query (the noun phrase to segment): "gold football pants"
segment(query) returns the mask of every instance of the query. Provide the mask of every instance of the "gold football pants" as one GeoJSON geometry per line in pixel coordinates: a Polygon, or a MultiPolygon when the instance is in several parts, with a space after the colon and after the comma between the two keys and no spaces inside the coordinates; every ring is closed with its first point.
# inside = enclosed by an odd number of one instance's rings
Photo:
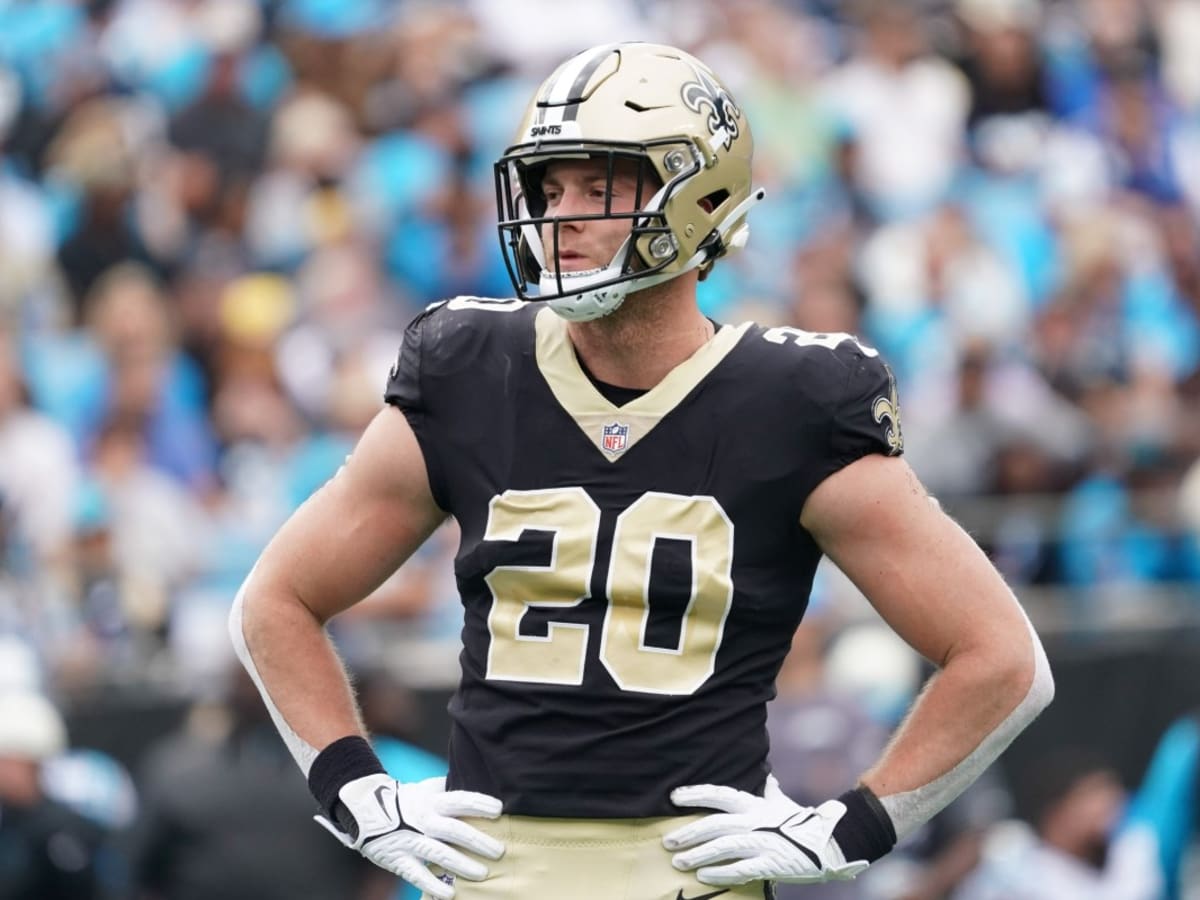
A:
{"type": "Polygon", "coordinates": [[[671,864],[671,854],[662,847],[661,836],[697,817],[598,820],[503,816],[494,821],[471,819],[467,821],[503,842],[507,850],[499,861],[482,860],[489,868],[489,877],[481,883],[455,879],[456,900],[662,900],[763,900],[774,895],[762,881],[726,889],[702,884],[690,873],[678,872],[671,864]]]}

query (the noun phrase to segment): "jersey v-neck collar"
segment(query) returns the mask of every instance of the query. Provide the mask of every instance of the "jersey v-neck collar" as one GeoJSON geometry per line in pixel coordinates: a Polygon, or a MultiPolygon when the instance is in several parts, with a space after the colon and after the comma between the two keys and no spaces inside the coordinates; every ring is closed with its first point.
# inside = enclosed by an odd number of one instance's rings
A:
{"type": "Polygon", "coordinates": [[[730,352],[750,326],[749,322],[737,326],[723,325],[709,341],[671,371],[656,386],[621,406],[617,406],[604,397],[583,371],[567,333],[567,323],[550,309],[538,311],[535,321],[535,344],[537,365],[558,403],[605,458],[613,463],[644,437],[694,389],[730,352]]]}

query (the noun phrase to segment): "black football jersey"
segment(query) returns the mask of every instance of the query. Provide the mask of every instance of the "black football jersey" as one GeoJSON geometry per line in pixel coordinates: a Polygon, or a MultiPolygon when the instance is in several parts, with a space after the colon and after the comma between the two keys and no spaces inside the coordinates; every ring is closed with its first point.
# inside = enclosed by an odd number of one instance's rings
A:
{"type": "Polygon", "coordinates": [[[675,786],[709,782],[760,792],[767,772],[766,702],[805,606],[821,551],[798,521],[807,495],[828,475],[868,453],[899,454],[902,445],[894,381],[877,354],[848,337],[747,324],[721,327],[712,340],[647,393],[619,407],[605,399],[579,365],[563,321],[545,305],[460,298],[431,308],[411,322],[385,395],[409,420],[422,449],[434,496],[462,528],[455,572],[465,612],[460,686],[452,699],[449,786],[498,796],[509,814],[600,818],[678,815],[667,795],[675,786]]]}

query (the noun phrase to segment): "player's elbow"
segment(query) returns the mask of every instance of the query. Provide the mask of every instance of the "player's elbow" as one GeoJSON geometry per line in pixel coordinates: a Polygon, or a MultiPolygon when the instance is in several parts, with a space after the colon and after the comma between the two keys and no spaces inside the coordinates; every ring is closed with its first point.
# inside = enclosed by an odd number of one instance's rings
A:
{"type": "Polygon", "coordinates": [[[1031,625],[1026,620],[1024,624],[1025,640],[1019,635],[1014,635],[1014,640],[1002,642],[993,673],[995,688],[999,695],[1007,698],[1009,708],[1020,709],[1026,719],[1031,720],[1052,702],[1055,690],[1053,676],[1041,642],[1031,625]]]}
{"type": "Polygon", "coordinates": [[[290,647],[297,636],[312,630],[321,631],[325,625],[302,600],[293,587],[284,580],[271,577],[272,568],[256,564],[239,589],[230,612],[228,623],[230,638],[237,653],[244,665],[260,652],[290,647]]]}
{"type": "Polygon", "coordinates": [[[271,642],[273,628],[282,619],[271,609],[273,592],[267,588],[259,570],[256,566],[246,578],[238,591],[231,609],[228,621],[229,634],[235,651],[244,664],[248,665],[253,654],[271,642]]]}

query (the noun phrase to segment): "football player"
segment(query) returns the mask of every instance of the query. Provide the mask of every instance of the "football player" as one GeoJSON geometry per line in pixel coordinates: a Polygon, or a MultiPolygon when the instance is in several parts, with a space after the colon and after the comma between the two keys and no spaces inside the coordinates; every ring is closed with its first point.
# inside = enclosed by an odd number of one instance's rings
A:
{"type": "Polygon", "coordinates": [[[975,544],[928,497],[904,461],[896,385],[876,351],[847,335],[712,322],[696,306],[697,281],[747,239],[747,213],[763,194],[751,184],[752,137],[745,113],[707,65],[672,47],[634,43],[595,47],[566,61],[537,89],[512,145],[496,165],[500,236],[518,297],[507,302],[462,297],[432,306],[410,324],[386,388],[386,403],[339,474],[300,509],[265,550],[231,610],[231,635],[318,800],[323,824],[343,842],[437,898],[613,898],[677,900],[770,896],[772,883],[853,878],[963,790],[1052,698],[1052,681],[1040,643],[1015,598],[975,544]],[[877,764],[837,797],[810,809],[784,796],[767,768],[766,706],[823,553],[855,581],[891,628],[939,668],[877,764]],[[323,627],[398,567],[450,515],[462,530],[454,567],[464,611],[461,683],[452,701],[448,779],[406,783],[384,775],[358,719],[353,694],[323,627]]]}

